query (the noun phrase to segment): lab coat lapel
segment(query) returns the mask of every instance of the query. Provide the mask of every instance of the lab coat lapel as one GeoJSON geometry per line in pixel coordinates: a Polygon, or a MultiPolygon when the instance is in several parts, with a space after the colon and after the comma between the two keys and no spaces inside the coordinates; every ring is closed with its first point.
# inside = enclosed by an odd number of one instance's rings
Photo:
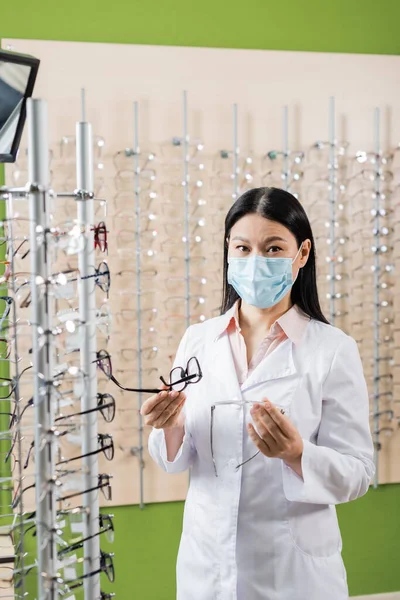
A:
{"type": "Polygon", "coordinates": [[[285,341],[281,342],[277,348],[272,351],[272,353],[265,357],[244,383],[242,387],[242,392],[256,385],[269,381],[287,377],[288,377],[297,373],[293,358],[293,343],[288,337],[285,341]]]}
{"type": "Polygon", "coordinates": [[[226,397],[226,399],[241,399],[241,394],[240,385],[237,376],[236,369],[234,364],[230,342],[227,332],[225,332],[214,338],[208,358],[208,362],[209,366],[208,370],[211,376],[211,384],[214,388],[212,391],[214,396],[221,398],[226,397]]]}

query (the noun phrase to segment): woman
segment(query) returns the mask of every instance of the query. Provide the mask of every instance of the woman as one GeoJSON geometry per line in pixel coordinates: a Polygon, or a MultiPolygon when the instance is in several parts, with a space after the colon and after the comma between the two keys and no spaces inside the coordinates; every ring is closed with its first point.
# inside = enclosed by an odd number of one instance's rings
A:
{"type": "Polygon", "coordinates": [[[146,423],[154,427],[149,440],[149,451],[153,459],[169,474],[191,469],[190,485],[185,506],[184,522],[177,566],[177,600],[344,600],[348,598],[346,575],[341,555],[341,538],[334,505],[356,499],[366,493],[374,471],[367,390],[356,342],[342,331],[329,325],[322,313],[318,299],[314,244],[310,223],[300,203],[290,193],[274,188],[257,188],[244,193],[229,210],[225,223],[223,315],[188,328],[177,351],[176,365],[184,367],[191,356],[198,358],[203,374],[201,381],[182,392],[163,392],[147,400],[141,409],[146,423]]]}

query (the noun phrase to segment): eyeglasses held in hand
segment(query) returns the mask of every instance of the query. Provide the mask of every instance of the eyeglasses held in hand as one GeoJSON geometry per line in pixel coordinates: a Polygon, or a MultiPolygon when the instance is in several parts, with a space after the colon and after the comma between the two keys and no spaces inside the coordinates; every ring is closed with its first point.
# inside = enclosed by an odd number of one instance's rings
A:
{"type": "MultiPolygon", "coordinates": [[[[198,383],[202,379],[203,375],[198,361],[196,357],[192,357],[188,360],[185,370],[181,367],[176,367],[170,371],[169,382],[167,382],[161,375],[160,380],[169,391],[173,390],[181,392],[190,384],[198,383]]],[[[128,388],[121,385],[112,373],[111,355],[105,350],[99,350],[96,354],[96,359],[95,361],[106,377],[115,383],[122,390],[131,392],[156,394],[166,390],[155,388],[128,388]]]]}
{"type": "MultiPolygon", "coordinates": [[[[210,443],[211,453],[214,469],[215,476],[218,477],[217,465],[216,460],[214,449],[214,415],[216,407],[231,406],[238,406],[244,408],[249,405],[254,405],[257,401],[241,400],[230,400],[226,401],[215,402],[211,407],[210,430],[210,443]]],[[[257,451],[255,454],[241,463],[236,465],[236,470],[237,470],[255,458],[261,451],[257,451]]],[[[282,414],[285,414],[285,408],[278,406],[279,409],[282,414]]]]}

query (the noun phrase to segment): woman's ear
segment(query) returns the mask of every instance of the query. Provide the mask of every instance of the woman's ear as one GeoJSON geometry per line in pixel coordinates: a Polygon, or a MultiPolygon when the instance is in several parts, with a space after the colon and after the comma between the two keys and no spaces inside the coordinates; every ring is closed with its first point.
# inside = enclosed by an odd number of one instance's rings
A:
{"type": "Polygon", "coordinates": [[[302,249],[300,255],[300,267],[304,267],[308,260],[310,254],[311,248],[311,241],[308,239],[303,242],[303,244],[302,249]]]}

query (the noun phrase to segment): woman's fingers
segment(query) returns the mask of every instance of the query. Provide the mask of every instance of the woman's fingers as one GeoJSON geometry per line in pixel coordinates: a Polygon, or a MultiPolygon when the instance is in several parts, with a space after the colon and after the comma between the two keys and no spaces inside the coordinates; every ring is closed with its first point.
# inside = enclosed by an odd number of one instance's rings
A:
{"type": "Polygon", "coordinates": [[[162,428],[165,429],[176,426],[178,422],[180,414],[184,404],[184,399],[175,409],[175,410],[171,416],[163,423],[162,428]]]}
{"type": "Polygon", "coordinates": [[[170,403],[159,416],[158,418],[155,418],[153,423],[151,423],[154,428],[160,428],[169,427],[173,425],[177,418],[185,401],[185,396],[170,403]]]}
{"type": "Polygon", "coordinates": [[[160,428],[179,409],[186,399],[185,394],[174,391],[170,392],[162,392],[147,400],[142,406],[141,413],[144,416],[145,424],[160,428]]]}
{"type": "Polygon", "coordinates": [[[273,442],[279,447],[284,446],[287,439],[282,431],[275,421],[271,417],[270,415],[264,407],[265,406],[260,405],[259,408],[254,407],[251,411],[251,414],[258,431],[260,435],[263,439],[268,438],[268,439],[272,438],[273,442]]]}
{"type": "Polygon", "coordinates": [[[159,403],[167,397],[168,393],[167,391],[163,391],[156,394],[147,399],[143,404],[141,408],[141,412],[142,416],[144,416],[150,414],[155,408],[159,403]]]}
{"type": "Polygon", "coordinates": [[[158,416],[170,402],[176,399],[179,395],[179,393],[175,391],[162,391],[148,399],[142,406],[141,413],[143,416],[152,414],[153,412],[155,416],[158,416]]]}
{"type": "Polygon", "coordinates": [[[248,432],[250,437],[257,448],[262,453],[266,456],[271,457],[272,455],[272,451],[267,442],[259,436],[253,425],[249,423],[247,427],[248,432]]]}

